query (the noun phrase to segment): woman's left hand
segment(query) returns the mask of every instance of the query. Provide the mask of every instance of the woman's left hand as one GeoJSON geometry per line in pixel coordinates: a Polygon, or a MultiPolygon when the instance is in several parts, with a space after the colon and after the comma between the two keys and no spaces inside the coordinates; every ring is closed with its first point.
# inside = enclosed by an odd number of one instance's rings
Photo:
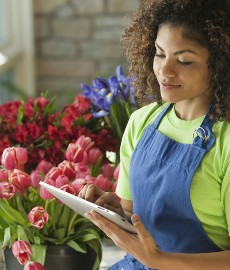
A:
{"type": "Polygon", "coordinates": [[[154,240],[150,233],[146,230],[142,222],[139,217],[135,213],[131,218],[132,222],[136,229],[137,234],[133,234],[126,231],[121,228],[117,225],[107,219],[103,217],[95,211],[92,211],[84,215],[89,219],[105,233],[108,237],[112,239],[115,244],[123,250],[129,253],[139,261],[143,264],[148,267],[153,268],[153,262],[156,261],[158,256],[160,252],[157,247],[157,245],[154,240]]]}

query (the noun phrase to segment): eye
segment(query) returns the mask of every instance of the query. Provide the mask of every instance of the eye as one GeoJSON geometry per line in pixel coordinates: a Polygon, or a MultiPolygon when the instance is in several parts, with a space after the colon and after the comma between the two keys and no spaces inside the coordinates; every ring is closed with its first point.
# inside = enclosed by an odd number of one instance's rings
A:
{"type": "Polygon", "coordinates": [[[188,62],[184,61],[177,60],[178,63],[185,66],[192,64],[192,62],[186,61],[188,62]]]}
{"type": "Polygon", "coordinates": [[[155,57],[164,58],[165,56],[166,55],[162,54],[155,53],[155,57]]]}

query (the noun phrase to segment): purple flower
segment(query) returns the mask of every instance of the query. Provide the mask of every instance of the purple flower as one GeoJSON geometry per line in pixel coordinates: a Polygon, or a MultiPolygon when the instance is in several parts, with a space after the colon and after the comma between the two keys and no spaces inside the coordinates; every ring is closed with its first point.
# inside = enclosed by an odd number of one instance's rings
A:
{"type": "Polygon", "coordinates": [[[135,104],[134,95],[134,89],[132,85],[133,78],[127,78],[123,73],[121,66],[117,66],[116,71],[116,75],[111,77],[107,80],[103,78],[95,78],[92,82],[91,86],[86,85],[83,83],[81,84],[82,90],[82,94],[91,100],[92,104],[93,104],[92,109],[94,117],[103,117],[110,114],[110,109],[111,105],[115,102],[120,102],[120,100],[124,100],[126,102],[131,102],[131,104],[135,104]]]}

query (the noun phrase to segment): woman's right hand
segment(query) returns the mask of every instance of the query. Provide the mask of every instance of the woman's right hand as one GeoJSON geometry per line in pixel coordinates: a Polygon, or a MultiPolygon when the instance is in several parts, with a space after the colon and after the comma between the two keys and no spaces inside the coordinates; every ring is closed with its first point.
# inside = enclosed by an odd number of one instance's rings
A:
{"type": "Polygon", "coordinates": [[[112,192],[105,192],[100,189],[95,185],[91,184],[86,184],[83,188],[78,195],[79,197],[91,202],[92,202],[107,209],[117,213],[118,214],[124,217],[125,217],[125,214],[123,209],[120,203],[115,195],[114,196],[112,192]]]}

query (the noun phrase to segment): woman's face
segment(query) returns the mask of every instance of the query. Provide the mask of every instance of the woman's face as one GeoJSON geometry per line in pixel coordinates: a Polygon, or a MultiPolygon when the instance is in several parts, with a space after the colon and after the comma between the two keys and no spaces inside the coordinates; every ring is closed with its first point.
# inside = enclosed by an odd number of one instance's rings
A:
{"type": "Polygon", "coordinates": [[[155,43],[156,49],[156,54],[154,58],[153,66],[154,72],[157,78],[160,88],[161,96],[164,101],[171,103],[177,103],[185,100],[192,101],[199,101],[210,100],[212,96],[211,92],[209,89],[209,76],[208,63],[209,55],[208,50],[200,45],[196,42],[185,38],[182,35],[183,31],[183,27],[175,27],[168,25],[162,25],[159,29],[155,43]]]}

